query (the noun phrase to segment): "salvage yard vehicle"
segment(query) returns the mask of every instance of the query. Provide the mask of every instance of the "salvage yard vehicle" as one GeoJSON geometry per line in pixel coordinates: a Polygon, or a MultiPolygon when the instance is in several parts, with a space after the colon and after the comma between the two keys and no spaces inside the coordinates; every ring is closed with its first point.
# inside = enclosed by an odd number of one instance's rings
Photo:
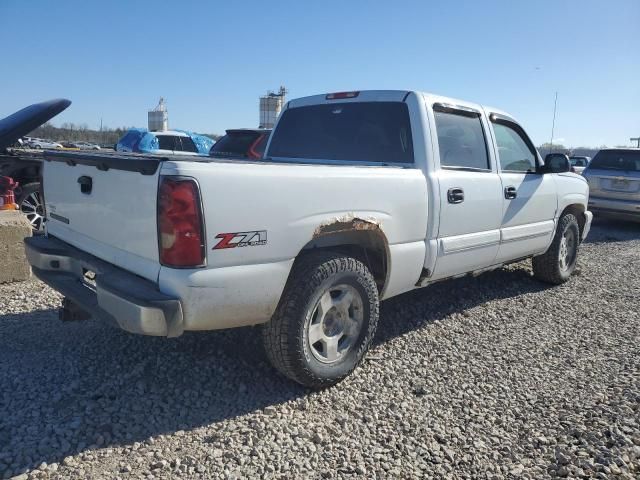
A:
{"type": "Polygon", "coordinates": [[[100,146],[96,144],[88,142],[81,141],[79,142],[75,142],[81,150],[101,150],[100,146]]]}
{"type": "Polygon", "coordinates": [[[27,255],[36,276],[66,296],[60,316],[64,319],[102,318],[132,333],[174,337],[186,331],[209,330],[260,324],[267,356],[280,372],[303,385],[319,389],[336,383],[354,370],[366,353],[376,332],[380,301],[449,278],[492,270],[508,263],[532,258],[534,276],[553,285],[567,281],[575,269],[579,245],[589,232],[592,216],[587,209],[588,185],[584,178],[571,172],[566,155],[549,155],[544,163],[523,128],[507,113],[477,104],[414,91],[361,91],[324,94],[288,101],[272,133],[263,160],[167,156],[111,155],[76,152],[47,152],[44,173],[47,236],[25,239],[27,255]]]}
{"type": "Polygon", "coordinates": [[[88,142],[78,141],[62,141],[62,147],[66,149],[83,150],[101,150],[100,146],[88,142]]]}
{"type": "Polygon", "coordinates": [[[272,129],[227,129],[225,135],[218,140],[211,148],[209,155],[213,157],[230,158],[241,158],[258,159],[262,158],[272,129]]]}
{"type": "Polygon", "coordinates": [[[590,157],[586,156],[570,156],[569,159],[572,167],[572,171],[576,172],[581,174],[588,165],[591,159],[590,157]]]}
{"type": "Polygon", "coordinates": [[[40,149],[62,149],[63,145],[57,142],[49,140],[35,138],[31,138],[25,145],[27,148],[40,149]]]}
{"type": "Polygon", "coordinates": [[[623,220],[640,221],[640,148],[612,148],[599,150],[583,173],[589,184],[592,194],[589,200],[589,206],[596,216],[604,216],[623,220]]]}
{"type": "MultiPolygon", "coordinates": [[[[32,131],[66,109],[72,103],[67,99],[56,99],[31,105],[0,120],[0,176],[9,176],[19,183],[15,192],[16,196],[16,201],[20,209],[26,216],[35,231],[42,231],[43,227],[44,214],[40,188],[40,176],[42,161],[42,152],[26,151],[20,148],[11,148],[19,141],[23,135],[32,131]]],[[[25,137],[25,146],[37,139],[25,137]]]]}
{"type": "Polygon", "coordinates": [[[121,152],[130,152],[160,154],[175,154],[192,156],[201,155],[207,155],[214,142],[212,138],[190,132],[180,130],[154,131],[151,132],[146,129],[138,128],[132,128],[117,142],[115,150],[121,152]]]}
{"type": "Polygon", "coordinates": [[[77,142],[67,141],[62,141],[61,144],[63,148],[68,149],[79,150],[81,149],[79,144],[77,142]]]}

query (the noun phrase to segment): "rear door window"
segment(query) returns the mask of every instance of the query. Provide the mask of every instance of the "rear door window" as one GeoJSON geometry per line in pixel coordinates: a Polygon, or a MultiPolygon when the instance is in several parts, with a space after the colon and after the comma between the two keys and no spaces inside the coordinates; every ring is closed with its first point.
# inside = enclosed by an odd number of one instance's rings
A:
{"type": "Polygon", "coordinates": [[[289,159],[307,159],[358,162],[389,163],[414,163],[414,156],[408,108],[406,104],[401,102],[347,102],[323,104],[290,108],[284,111],[272,136],[268,156],[289,159]]]}
{"type": "Polygon", "coordinates": [[[479,114],[448,112],[434,110],[440,156],[440,163],[442,168],[453,168],[479,170],[490,170],[490,167],[485,137],[479,114]]]}
{"type": "Polygon", "coordinates": [[[597,169],[636,172],[640,172],[640,151],[608,150],[602,150],[595,155],[589,166],[590,169],[597,169]]]}

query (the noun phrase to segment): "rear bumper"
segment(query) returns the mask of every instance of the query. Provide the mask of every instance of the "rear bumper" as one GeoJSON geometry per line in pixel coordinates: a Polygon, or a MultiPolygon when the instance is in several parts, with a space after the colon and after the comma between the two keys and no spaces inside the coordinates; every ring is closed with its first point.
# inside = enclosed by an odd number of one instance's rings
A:
{"type": "Polygon", "coordinates": [[[636,221],[640,221],[640,201],[636,201],[613,199],[598,197],[590,197],[588,205],[589,209],[595,213],[593,214],[611,217],[636,221]]]}
{"type": "Polygon", "coordinates": [[[182,334],[184,330],[184,322],[182,305],[178,299],[161,293],[154,283],[116,267],[53,237],[38,236],[24,239],[27,258],[36,276],[93,316],[114,324],[128,332],[147,335],[175,337],[182,334]],[[83,277],[86,271],[95,272],[95,285],[88,284],[83,277]]]}

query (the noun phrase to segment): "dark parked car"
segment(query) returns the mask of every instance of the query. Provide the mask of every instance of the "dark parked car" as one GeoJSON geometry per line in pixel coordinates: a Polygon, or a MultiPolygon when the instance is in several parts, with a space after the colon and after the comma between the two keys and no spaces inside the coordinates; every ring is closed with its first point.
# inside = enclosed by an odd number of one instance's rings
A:
{"type": "Polygon", "coordinates": [[[42,153],[24,151],[10,148],[22,137],[48,121],[67,108],[72,103],[65,99],[57,99],[31,105],[0,120],[0,176],[10,176],[20,184],[15,191],[16,199],[21,211],[26,215],[35,231],[43,229],[43,204],[40,189],[40,176],[42,161],[42,153]]]}
{"type": "Polygon", "coordinates": [[[601,149],[591,161],[583,173],[590,186],[589,209],[596,215],[607,216],[640,222],[640,149],[635,148],[621,149],[601,149]]]}
{"type": "Polygon", "coordinates": [[[268,140],[271,133],[271,129],[229,129],[224,136],[219,139],[211,148],[209,155],[213,157],[237,158],[244,159],[259,159],[263,157],[268,140]]]}

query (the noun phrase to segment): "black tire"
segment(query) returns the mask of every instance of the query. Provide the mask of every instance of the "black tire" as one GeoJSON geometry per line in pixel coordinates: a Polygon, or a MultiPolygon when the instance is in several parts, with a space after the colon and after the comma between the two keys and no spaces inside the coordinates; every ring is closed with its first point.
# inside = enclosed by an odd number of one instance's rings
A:
{"type": "Polygon", "coordinates": [[[535,278],[548,283],[555,284],[560,284],[566,282],[570,278],[576,267],[578,251],[580,240],[580,232],[578,222],[576,218],[573,214],[565,214],[560,218],[552,244],[544,254],[533,258],[532,261],[533,271],[535,278]],[[565,239],[566,253],[563,248],[563,238],[565,239]],[[572,239],[571,245],[568,245],[569,241],[568,238],[572,239]],[[564,256],[564,262],[561,260],[564,256]]]}
{"type": "MultiPolygon", "coordinates": [[[[369,348],[377,327],[379,312],[379,301],[376,283],[369,269],[359,260],[333,252],[310,253],[296,261],[278,306],[271,320],[263,326],[263,342],[267,356],[275,368],[287,377],[305,386],[316,389],[332,386],[348,376],[359,364],[369,348]],[[326,358],[322,356],[323,343],[326,339],[336,343],[335,351],[326,353],[326,358]],[[337,313],[339,304],[344,309],[343,303],[347,292],[354,301],[353,305],[337,313]],[[312,326],[317,331],[321,330],[324,339],[312,344],[312,326]],[[322,304],[327,295],[332,306],[320,314],[322,304]],[[343,353],[338,352],[339,344],[347,338],[343,353]],[[331,330],[327,333],[327,324],[330,329],[339,323],[338,332],[331,330]],[[332,354],[337,356],[335,360],[329,360],[332,354]]],[[[324,344],[324,350],[331,350],[328,344],[324,344]]]]}
{"type": "Polygon", "coordinates": [[[44,212],[42,202],[41,184],[38,182],[32,182],[21,187],[20,193],[16,199],[16,202],[21,212],[26,215],[35,232],[42,232],[44,228],[44,212]],[[31,202],[27,206],[26,200],[27,202],[34,194],[40,203],[36,205],[31,202]]]}

